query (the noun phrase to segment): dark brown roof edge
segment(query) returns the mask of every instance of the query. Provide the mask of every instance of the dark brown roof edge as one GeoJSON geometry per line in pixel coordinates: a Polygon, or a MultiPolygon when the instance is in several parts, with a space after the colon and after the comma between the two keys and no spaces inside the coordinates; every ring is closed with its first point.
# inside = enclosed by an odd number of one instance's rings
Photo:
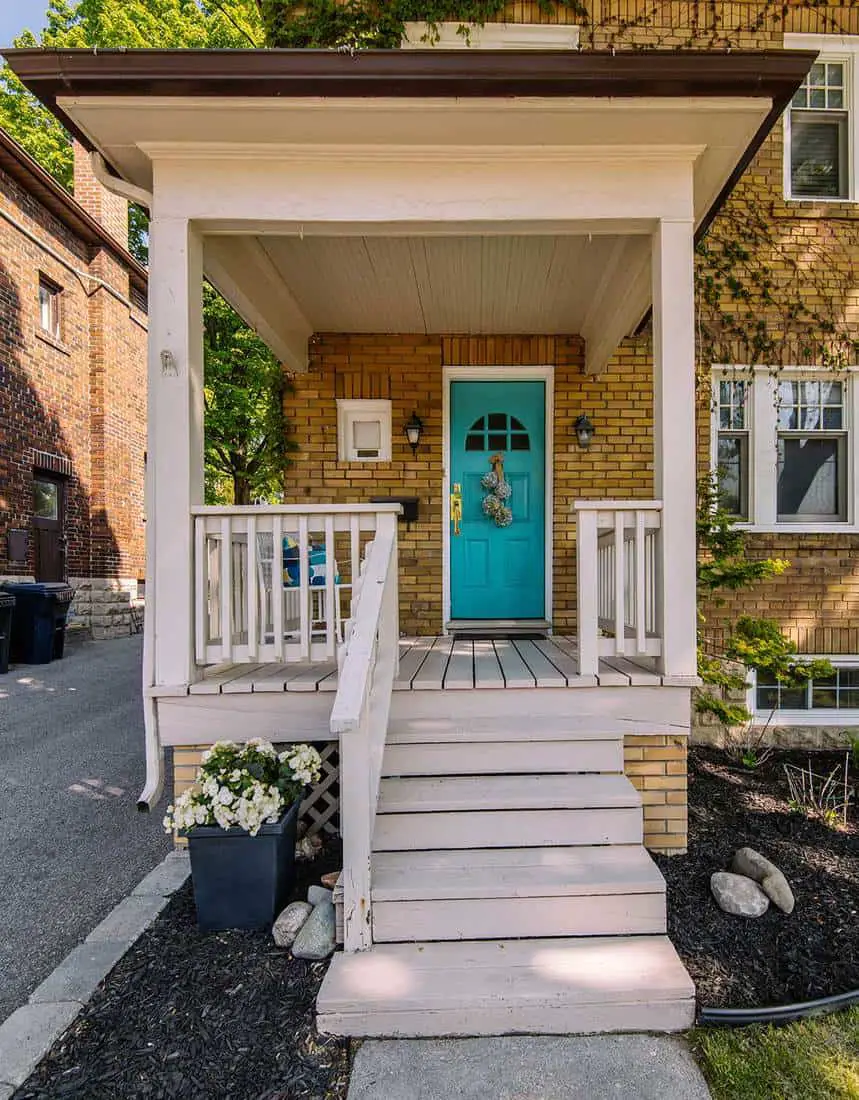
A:
{"type": "Polygon", "coordinates": [[[0,127],[0,167],[73,233],[90,247],[107,248],[129,271],[133,279],[145,288],[148,280],[148,270],[142,265],[94,218],[36,161],[4,130],[0,127]]]}
{"type": "Polygon", "coordinates": [[[187,96],[466,97],[495,96],[662,97],[739,95],[782,98],[788,85],[798,86],[810,66],[813,53],[790,50],[736,51],[698,50],[589,51],[475,50],[371,50],[352,53],[327,50],[10,50],[2,54],[25,85],[49,106],[61,95],[187,96]]]}

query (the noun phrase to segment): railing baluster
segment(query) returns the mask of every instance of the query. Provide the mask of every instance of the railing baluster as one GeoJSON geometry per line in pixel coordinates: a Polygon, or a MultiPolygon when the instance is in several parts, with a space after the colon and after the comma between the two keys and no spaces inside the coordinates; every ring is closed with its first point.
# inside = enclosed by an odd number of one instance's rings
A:
{"type": "Polygon", "coordinates": [[[338,616],[335,604],[336,595],[335,584],[335,575],[336,565],[335,554],[334,521],[332,516],[326,516],[324,525],[325,569],[325,624],[326,656],[330,659],[336,656],[338,616]]]}
{"type": "Polygon", "coordinates": [[[257,537],[257,521],[255,515],[249,515],[247,522],[247,630],[248,657],[250,661],[257,657],[259,640],[258,615],[260,599],[257,562],[258,558],[257,537]]]}
{"type": "Polygon", "coordinates": [[[636,650],[638,654],[644,654],[646,650],[646,621],[647,617],[646,604],[647,600],[646,583],[645,542],[645,513],[639,509],[635,514],[635,548],[634,552],[635,580],[634,590],[635,612],[636,650]]]}
{"type": "Polygon", "coordinates": [[[299,631],[301,660],[310,660],[311,642],[311,603],[312,595],[310,586],[309,563],[309,525],[307,515],[301,515],[298,522],[299,564],[299,586],[300,613],[299,631]]]}
{"type": "Polygon", "coordinates": [[[194,517],[194,534],[195,606],[194,610],[195,628],[195,662],[202,664],[206,659],[208,604],[207,591],[207,567],[205,517],[194,517]]]}
{"type": "Polygon", "coordinates": [[[220,542],[220,597],[221,619],[221,657],[224,662],[232,661],[232,552],[232,516],[224,516],[221,521],[220,542]]]}
{"type": "Polygon", "coordinates": [[[614,517],[614,612],[615,650],[618,655],[623,655],[625,651],[625,612],[624,589],[625,585],[624,540],[624,512],[616,511],[614,517]]]}
{"type": "Polygon", "coordinates": [[[285,599],[283,557],[283,521],[281,515],[274,515],[272,523],[272,535],[273,545],[272,549],[271,578],[272,620],[275,661],[284,661],[285,632],[284,627],[284,607],[285,599]]]}

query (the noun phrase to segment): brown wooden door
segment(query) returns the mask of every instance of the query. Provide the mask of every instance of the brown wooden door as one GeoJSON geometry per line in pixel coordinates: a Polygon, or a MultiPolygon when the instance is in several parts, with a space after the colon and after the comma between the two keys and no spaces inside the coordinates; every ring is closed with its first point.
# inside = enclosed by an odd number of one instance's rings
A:
{"type": "Polygon", "coordinates": [[[39,472],[34,475],[33,486],[33,537],[35,552],[35,577],[37,581],[62,581],[66,579],[66,546],[64,528],[65,484],[63,479],[46,473],[39,472]]]}

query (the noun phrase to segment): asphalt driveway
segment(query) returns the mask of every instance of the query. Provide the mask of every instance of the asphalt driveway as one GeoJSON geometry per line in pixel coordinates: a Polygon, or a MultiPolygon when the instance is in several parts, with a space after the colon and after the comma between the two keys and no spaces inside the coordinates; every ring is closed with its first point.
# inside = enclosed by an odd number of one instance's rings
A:
{"type": "Polygon", "coordinates": [[[136,810],[136,800],[144,781],[143,725],[140,680],[142,637],[136,636],[111,642],[74,642],[63,660],[44,666],[19,666],[0,678],[0,1022],[13,1011],[57,964],[168,851],[171,843],[160,827],[166,797],[157,811],[145,816],[136,810]]]}

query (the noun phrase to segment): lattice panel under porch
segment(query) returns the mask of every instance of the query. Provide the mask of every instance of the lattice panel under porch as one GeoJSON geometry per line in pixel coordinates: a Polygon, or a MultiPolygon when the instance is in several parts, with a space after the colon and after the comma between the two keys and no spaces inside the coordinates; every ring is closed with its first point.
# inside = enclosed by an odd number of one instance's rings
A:
{"type": "Polygon", "coordinates": [[[307,825],[306,835],[311,836],[320,833],[327,835],[338,835],[340,826],[339,819],[339,746],[337,742],[314,743],[322,758],[322,778],[301,805],[300,820],[307,825]]]}

